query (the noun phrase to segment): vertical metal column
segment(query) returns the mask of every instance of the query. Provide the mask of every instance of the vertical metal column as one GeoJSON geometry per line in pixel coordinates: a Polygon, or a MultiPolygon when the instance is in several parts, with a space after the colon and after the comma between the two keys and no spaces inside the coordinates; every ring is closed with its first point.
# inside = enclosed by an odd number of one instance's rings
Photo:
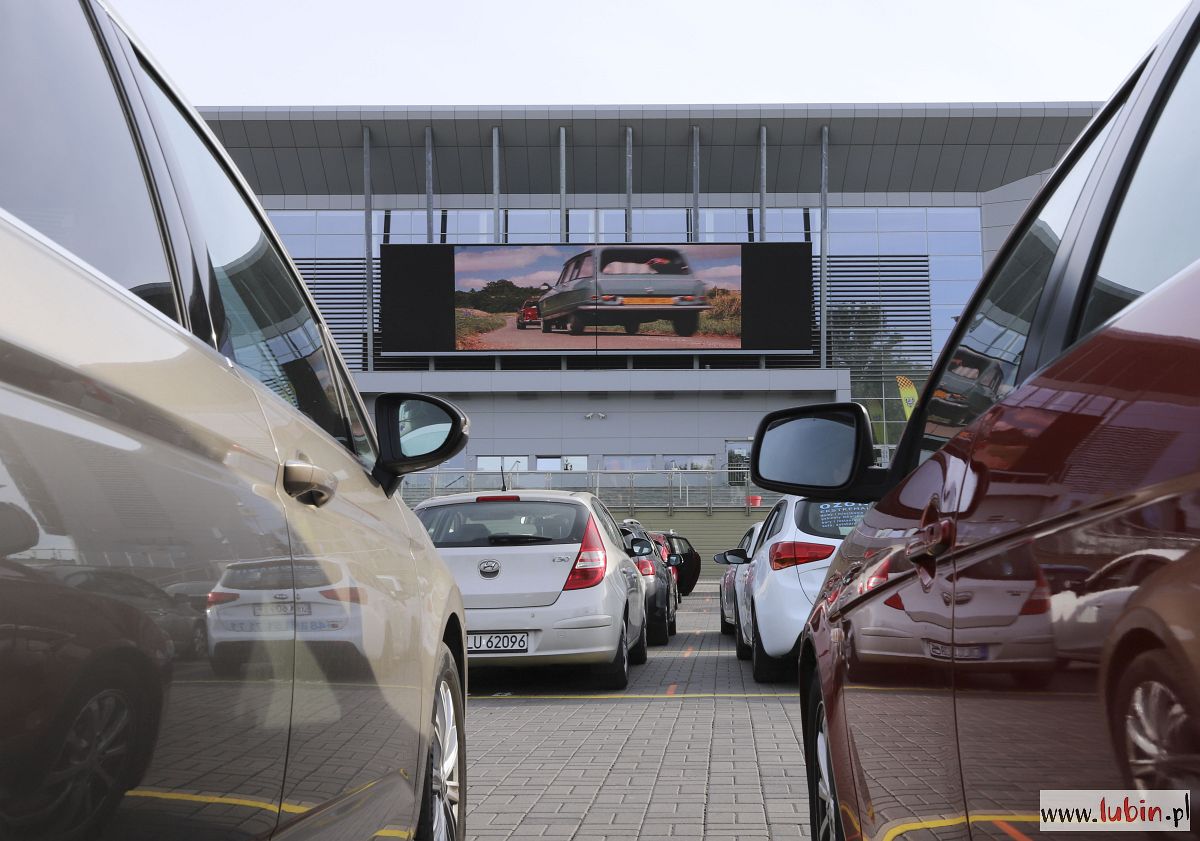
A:
{"type": "Polygon", "coordinates": [[[566,126],[559,126],[559,149],[560,155],[559,180],[560,206],[559,210],[560,232],[560,242],[567,242],[568,236],[568,212],[566,204],[567,189],[566,184],[567,174],[566,155],[567,151],[566,126]]]}
{"type": "Polygon", "coordinates": [[[821,128],[820,232],[820,258],[819,262],[820,292],[819,316],[820,322],[820,367],[826,367],[828,363],[827,347],[828,335],[827,317],[828,313],[827,303],[828,295],[828,168],[829,134],[828,124],[821,128]]]}
{"type": "Polygon", "coordinates": [[[427,243],[435,243],[435,226],[433,202],[433,142],[432,127],[427,126],[425,130],[425,186],[427,233],[427,243]]]}
{"type": "Polygon", "coordinates": [[[503,235],[500,202],[500,131],[499,126],[492,126],[492,181],[494,225],[494,242],[500,243],[504,241],[503,235]]]}
{"type": "Polygon", "coordinates": [[[374,371],[374,337],[375,319],[374,296],[373,259],[372,249],[373,243],[373,211],[371,175],[371,149],[369,128],[364,125],[362,134],[363,150],[364,241],[364,259],[366,306],[366,362],[365,371],[374,371]]]}
{"type": "Polygon", "coordinates": [[[700,132],[699,127],[694,125],[691,129],[692,140],[691,147],[692,204],[691,211],[691,228],[689,240],[693,242],[699,241],[700,210],[699,206],[700,196],[700,164],[699,160],[700,148],[700,132]]]}
{"type": "Polygon", "coordinates": [[[759,172],[759,220],[757,236],[757,242],[765,242],[766,223],[767,169],[767,128],[764,124],[760,127],[759,172]]]}
{"type": "Polygon", "coordinates": [[[625,242],[632,242],[633,177],[633,130],[631,126],[626,126],[625,170],[625,242]]]}

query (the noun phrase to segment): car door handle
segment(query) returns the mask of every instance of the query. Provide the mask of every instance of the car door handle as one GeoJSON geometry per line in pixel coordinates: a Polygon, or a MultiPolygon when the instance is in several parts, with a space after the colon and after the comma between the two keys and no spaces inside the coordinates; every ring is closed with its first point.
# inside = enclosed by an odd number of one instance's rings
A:
{"type": "Polygon", "coordinates": [[[330,471],[303,460],[290,460],[284,463],[283,478],[283,485],[287,494],[305,504],[320,507],[329,502],[336,492],[338,485],[337,477],[330,471]]]}
{"type": "Polygon", "coordinates": [[[939,518],[918,529],[905,545],[905,557],[932,578],[935,573],[936,559],[954,544],[954,521],[948,518],[939,518]]]}
{"type": "Polygon", "coordinates": [[[948,607],[953,599],[953,604],[962,605],[969,603],[973,597],[973,592],[966,591],[955,593],[952,600],[951,594],[947,592],[942,592],[942,602],[948,607]]]}

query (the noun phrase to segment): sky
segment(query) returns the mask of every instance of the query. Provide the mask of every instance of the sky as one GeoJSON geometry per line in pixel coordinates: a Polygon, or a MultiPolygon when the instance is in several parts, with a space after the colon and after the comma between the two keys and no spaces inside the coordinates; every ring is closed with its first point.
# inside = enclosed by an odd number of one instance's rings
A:
{"type": "Polygon", "coordinates": [[[109,0],[116,10],[193,105],[520,105],[1063,101],[1105,100],[1183,7],[1183,0],[729,0],[605,0],[594,4],[555,0],[174,0],[109,0]]]}
{"type": "MultiPolygon", "coordinates": [[[[519,286],[537,288],[543,283],[554,284],[561,272],[564,262],[580,253],[580,247],[529,246],[494,248],[475,246],[458,246],[455,250],[455,289],[461,291],[480,290],[488,283],[504,278],[519,286]]],[[[683,252],[692,272],[710,285],[739,290],[741,281],[740,246],[725,244],[694,244],[675,247],[683,252]]]]}

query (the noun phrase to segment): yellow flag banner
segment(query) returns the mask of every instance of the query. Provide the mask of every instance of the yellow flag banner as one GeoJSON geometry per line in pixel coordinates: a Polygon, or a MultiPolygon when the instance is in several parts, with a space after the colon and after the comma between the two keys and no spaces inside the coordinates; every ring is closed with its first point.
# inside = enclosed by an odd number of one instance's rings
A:
{"type": "Polygon", "coordinates": [[[906,420],[910,418],[918,398],[917,390],[913,382],[908,378],[904,376],[896,376],[896,380],[899,388],[899,392],[902,399],[906,420]]]}

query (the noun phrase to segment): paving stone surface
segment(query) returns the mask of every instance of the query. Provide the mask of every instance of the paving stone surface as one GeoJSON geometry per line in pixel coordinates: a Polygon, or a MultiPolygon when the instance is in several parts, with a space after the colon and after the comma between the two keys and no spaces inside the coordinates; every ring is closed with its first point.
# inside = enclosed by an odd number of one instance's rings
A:
{"type": "Polygon", "coordinates": [[[468,716],[469,837],[476,839],[646,840],[679,838],[712,841],[807,838],[809,822],[801,734],[801,708],[795,684],[758,685],[751,676],[749,663],[736,660],[732,637],[720,635],[716,583],[702,581],[680,606],[677,634],[666,647],[651,647],[649,663],[634,667],[629,688],[621,693],[596,690],[586,670],[555,668],[536,670],[478,670],[472,674],[468,716]]]}

